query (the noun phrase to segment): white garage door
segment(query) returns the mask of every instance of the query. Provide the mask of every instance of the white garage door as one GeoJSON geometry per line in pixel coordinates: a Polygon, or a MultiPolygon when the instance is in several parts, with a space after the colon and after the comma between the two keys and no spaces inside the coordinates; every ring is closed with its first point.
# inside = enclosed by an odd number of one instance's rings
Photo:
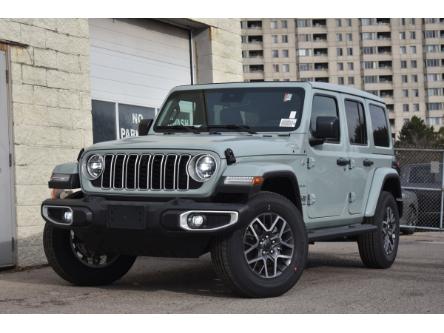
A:
{"type": "Polygon", "coordinates": [[[92,19],[88,22],[90,26],[91,54],[91,90],[93,102],[93,118],[94,142],[115,139],[111,136],[123,137],[135,135],[137,119],[153,116],[155,109],[160,107],[169,90],[174,86],[191,83],[189,32],[183,29],[152,20],[138,20],[92,19]],[[114,128],[115,133],[109,132],[114,128]],[[114,120],[110,118],[113,113],[114,120]]]}

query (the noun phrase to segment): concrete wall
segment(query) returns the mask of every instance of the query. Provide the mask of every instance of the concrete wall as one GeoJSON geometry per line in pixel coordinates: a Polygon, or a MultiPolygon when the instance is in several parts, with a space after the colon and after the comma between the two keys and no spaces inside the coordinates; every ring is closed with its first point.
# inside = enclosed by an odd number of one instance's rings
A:
{"type": "Polygon", "coordinates": [[[193,19],[193,21],[205,24],[209,27],[201,29],[196,29],[193,35],[195,53],[196,69],[196,83],[238,82],[243,81],[241,43],[241,31],[239,19],[193,19]]]}
{"type": "Polygon", "coordinates": [[[80,149],[92,143],[91,103],[89,77],[89,38],[88,21],[84,19],[0,19],[0,39],[25,44],[25,46],[10,46],[10,65],[12,110],[14,146],[15,185],[16,197],[18,262],[20,266],[44,263],[41,236],[43,222],[40,216],[40,203],[50,195],[47,183],[54,165],[75,160],[80,149]]]}

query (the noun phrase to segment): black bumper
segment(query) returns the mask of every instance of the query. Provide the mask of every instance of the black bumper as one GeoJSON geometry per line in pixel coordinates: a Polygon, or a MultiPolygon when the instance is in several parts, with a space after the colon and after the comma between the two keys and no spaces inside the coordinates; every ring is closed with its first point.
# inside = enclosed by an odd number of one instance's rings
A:
{"type": "Polygon", "coordinates": [[[45,200],[42,204],[42,217],[49,223],[56,225],[61,228],[78,229],[85,229],[89,227],[96,227],[100,229],[111,230],[146,231],[151,233],[162,232],[198,234],[215,234],[236,228],[246,219],[242,218],[247,212],[247,204],[201,202],[185,199],[175,199],[167,202],[114,200],[101,197],[87,197],[79,199],[67,199],[45,200]],[[196,229],[187,228],[184,224],[186,213],[190,211],[205,215],[205,222],[202,228],[196,229]],[[72,211],[72,223],[67,223],[63,218],[64,211],[72,211]]]}

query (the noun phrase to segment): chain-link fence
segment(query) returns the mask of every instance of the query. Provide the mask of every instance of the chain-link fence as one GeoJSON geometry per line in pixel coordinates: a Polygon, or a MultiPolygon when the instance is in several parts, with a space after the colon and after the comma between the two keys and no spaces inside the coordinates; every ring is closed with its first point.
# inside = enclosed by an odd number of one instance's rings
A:
{"type": "Polygon", "coordinates": [[[405,228],[431,230],[444,230],[443,221],[444,185],[443,172],[444,150],[430,149],[404,148],[397,148],[395,151],[396,157],[400,165],[400,171],[403,201],[403,209],[404,213],[401,222],[401,226],[405,228]]]}

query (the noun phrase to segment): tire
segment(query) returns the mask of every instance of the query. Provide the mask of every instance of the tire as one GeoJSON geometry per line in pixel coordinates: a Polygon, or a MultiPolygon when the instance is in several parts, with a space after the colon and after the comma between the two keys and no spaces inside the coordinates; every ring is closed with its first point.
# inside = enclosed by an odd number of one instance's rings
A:
{"type": "Polygon", "coordinates": [[[415,230],[414,226],[416,226],[417,217],[417,213],[415,207],[411,206],[409,210],[409,215],[407,218],[408,223],[411,228],[401,228],[402,233],[405,235],[410,235],[414,234],[415,230]]]}
{"type": "Polygon", "coordinates": [[[392,194],[386,191],[382,191],[379,198],[376,209],[375,215],[366,222],[378,226],[376,231],[362,235],[358,237],[358,244],[360,256],[364,265],[370,268],[375,268],[382,269],[389,268],[395,260],[397,253],[399,242],[399,218],[398,207],[392,194]],[[390,230],[386,235],[384,232],[389,209],[393,214],[393,223],[390,223],[390,230]],[[393,241],[388,243],[393,244],[386,249],[385,246],[386,245],[385,241],[390,239],[393,241]]]}
{"type": "Polygon", "coordinates": [[[218,275],[235,293],[243,297],[259,298],[264,297],[275,297],[281,295],[294,286],[301,276],[307,260],[308,247],[307,234],[301,213],[292,202],[279,194],[268,192],[260,192],[251,198],[248,204],[248,211],[243,220],[239,222],[242,226],[223,238],[219,238],[214,242],[211,253],[213,264],[218,275]],[[271,231],[267,234],[257,221],[256,217],[271,231]],[[264,254],[265,248],[267,252],[266,259],[259,260],[264,254]],[[252,263],[248,264],[249,256],[253,256],[252,263]],[[261,238],[265,240],[259,245],[261,238]],[[264,266],[261,270],[260,265],[264,266]]]}
{"type": "Polygon", "coordinates": [[[110,284],[117,280],[127,273],[132,266],[137,257],[131,256],[116,255],[110,256],[112,259],[109,263],[101,264],[89,264],[84,262],[80,259],[72,245],[73,244],[71,240],[74,234],[71,233],[71,230],[58,228],[47,222],[44,229],[43,238],[44,251],[49,264],[58,275],[65,280],[75,285],[84,286],[97,286],[110,284]]]}

